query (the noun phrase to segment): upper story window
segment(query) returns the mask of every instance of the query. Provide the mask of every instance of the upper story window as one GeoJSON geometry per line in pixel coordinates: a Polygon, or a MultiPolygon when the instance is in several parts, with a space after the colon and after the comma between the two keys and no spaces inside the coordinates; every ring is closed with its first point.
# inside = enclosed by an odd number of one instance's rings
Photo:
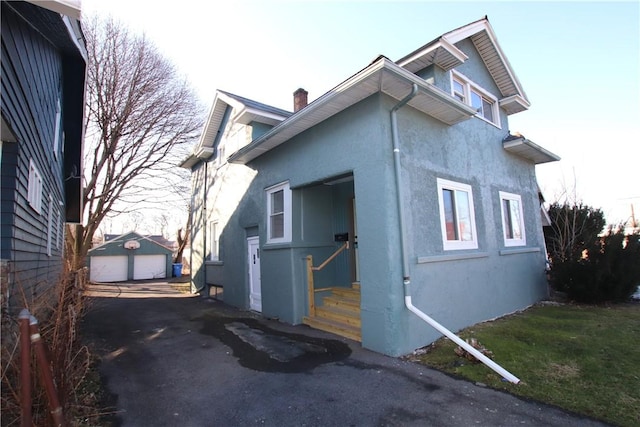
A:
{"type": "Polygon", "coordinates": [[[41,213],[42,197],[42,189],[43,183],[41,175],[34,162],[30,159],[29,168],[28,189],[27,196],[27,200],[29,204],[38,214],[41,213]]]}
{"type": "Polygon", "coordinates": [[[437,178],[438,195],[443,243],[444,250],[476,249],[478,245],[476,234],[475,216],[472,191],[469,185],[437,178]]]}
{"type": "Polygon", "coordinates": [[[290,242],[292,229],[291,220],[292,213],[291,192],[288,181],[266,189],[267,197],[267,243],[271,243],[290,242]]]}
{"type": "Polygon", "coordinates": [[[452,94],[455,98],[464,103],[473,107],[477,112],[477,116],[493,124],[498,127],[500,127],[499,113],[498,108],[498,102],[496,98],[487,91],[483,89],[458,71],[451,70],[452,86],[452,94]]]}
{"type": "Polygon", "coordinates": [[[520,195],[499,191],[501,206],[502,221],[504,234],[504,242],[505,246],[521,246],[526,245],[523,211],[521,197],[520,195]]]}

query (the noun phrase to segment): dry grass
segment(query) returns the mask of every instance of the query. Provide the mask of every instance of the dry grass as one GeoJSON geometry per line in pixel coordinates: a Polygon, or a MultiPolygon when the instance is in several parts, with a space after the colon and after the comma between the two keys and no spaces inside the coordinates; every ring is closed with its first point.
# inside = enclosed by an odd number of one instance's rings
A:
{"type": "MultiPolygon", "coordinates": [[[[47,349],[51,372],[57,388],[57,393],[67,425],[97,425],[97,407],[99,386],[95,387],[90,384],[97,380],[92,377],[91,362],[91,355],[88,348],[80,344],[78,337],[78,323],[85,309],[83,293],[86,282],[86,277],[84,271],[64,273],[57,283],[31,301],[22,293],[21,297],[23,306],[38,320],[41,335],[47,349]]],[[[20,391],[20,359],[19,330],[17,317],[2,310],[1,392],[2,426],[17,426],[21,424],[20,391]]],[[[30,353],[31,363],[31,376],[33,425],[46,426],[53,424],[49,411],[49,404],[39,370],[43,368],[37,361],[32,349],[30,353]]]]}

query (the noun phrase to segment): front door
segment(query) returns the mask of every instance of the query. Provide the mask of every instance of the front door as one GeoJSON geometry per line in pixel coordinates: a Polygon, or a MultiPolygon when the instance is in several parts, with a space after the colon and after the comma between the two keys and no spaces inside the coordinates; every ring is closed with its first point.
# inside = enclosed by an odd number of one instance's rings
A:
{"type": "Polygon", "coordinates": [[[249,271],[250,293],[250,309],[260,312],[262,311],[261,298],[260,254],[259,243],[259,237],[247,237],[249,271]]]}

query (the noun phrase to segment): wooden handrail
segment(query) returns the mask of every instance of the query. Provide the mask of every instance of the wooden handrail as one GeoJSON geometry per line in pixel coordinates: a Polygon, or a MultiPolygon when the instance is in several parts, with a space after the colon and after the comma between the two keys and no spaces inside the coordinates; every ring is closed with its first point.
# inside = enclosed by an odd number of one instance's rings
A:
{"type": "Polygon", "coordinates": [[[313,267],[313,259],[311,255],[306,256],[308,297],[309,317],[315,317],[315,292],[316,292],[314,283],[313,272],[322,270],[327,264],[337,257],[340,253],[346,249],[349,249],[349,243],[347,240],[343,245],[338,248],[330,257],[317,267],[313,267]]]}
{"type": "Polygon", "coordinates": [[[312,267],[313,272],[314,271],[318,271],[322,270],[325,266],[339,255],[343,250],[348,249],[349,249],[349,242],[347,241],[340,247],[328,258],[323,263],[316,267],[312,267]]]}

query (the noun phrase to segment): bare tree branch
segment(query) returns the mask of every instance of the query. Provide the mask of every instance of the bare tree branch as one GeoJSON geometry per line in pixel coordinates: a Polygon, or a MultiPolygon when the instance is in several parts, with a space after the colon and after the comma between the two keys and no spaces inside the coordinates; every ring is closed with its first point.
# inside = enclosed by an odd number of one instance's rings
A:
{"type": "Polygon", "coordinates": [[[83,23],[88,53],[87,80],[87,130],[85,140],[85,160],[86,183],[83,199],[86,221],[80,232],[67,234],[75,239],[74,264],[79,267],[91,246],[93,235],[105,217],[111,213],[128,210],[124,203],[140,203],[151,196],[154,191],[169,187],[167,181],[184,179],[181,175],[172,173],[184,152],[179,148],[194,143],[202,126],[203,110],[186,81],[179,76],[175,68],[146,37],[134,34],[110,18],[103,20],[94,17],[83,23]]]}

